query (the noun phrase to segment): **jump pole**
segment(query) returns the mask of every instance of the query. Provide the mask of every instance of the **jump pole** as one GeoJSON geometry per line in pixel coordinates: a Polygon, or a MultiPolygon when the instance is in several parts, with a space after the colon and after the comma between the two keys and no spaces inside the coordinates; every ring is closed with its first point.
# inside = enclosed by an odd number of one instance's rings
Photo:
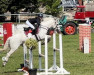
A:
{"type": "Polygon", "coordinates": [[[54,74],[52,72],[48,72],[48,50],[47,37],[49,36],[45,35],[45,70],[44,68],[45,72],[39,73],[37,74],[40,75],[45,75],[54,74]]]}
{"type": "Polygon", "coordinates": [[[56,72],[59,68],[56,64],[56,33],[53,33],[53,66],[48,70],[52,71],[50,70],[56,70],[56,72]]]}
{"type": "Polygon", "coordinates": [[[48,68],[48,44],[47,39],[48,41],[47,37],[49,36],[45,35],[45,74],[44,72],[45,75],[54,74],[51,72],[47,72],[49,71],[48,68]]]}
{"type": "Polygon", "coordinates": [[[64,69],[63,62],[63,49],[62,45],[63,47],[62,39],[62,35],[63,34],[59,33],[59,44],[60,52],[59,50],[60,54],[60,67],[58,71],[57,70],[56,74],[70,74],[70,72],[69,72],[64,69]]]}
{"type": "Polygon", "coordinates": [[[33,69],[33,58],[32,47],[29,49],[29,69],[33,69]]]}
{"type": "Polygon", "coordinates": [[[41,55],[41,41],[38,42],[38,43],[39,55],[39,71],[43,70],[42,69],[41,63],[42,65],[41,59],[42,59],[40,55],[41,55]]]}
{"type": "Polygon", "coordinates": [[[42,62],[42,57],[44,57],[44,56],[41,51],[42,50],[41,47],[41,41],[39,41],[38,44],[39,56],[39,71],[43,71],[45,69],[42,69],[42,64],[41,66],[42,62]]]}
{"type": "Polygon", "coordinates": [[[27,48],[25,44],[23,44],[23,48],[24,54],[24,67],[27,67],[26,58],[27,60],[27,48]]]}
{"type": "Polygon", "coordinates": [[[48,48],[47,39],[47,35],[45,35],[45,73],[48,74],[48,48]]]}

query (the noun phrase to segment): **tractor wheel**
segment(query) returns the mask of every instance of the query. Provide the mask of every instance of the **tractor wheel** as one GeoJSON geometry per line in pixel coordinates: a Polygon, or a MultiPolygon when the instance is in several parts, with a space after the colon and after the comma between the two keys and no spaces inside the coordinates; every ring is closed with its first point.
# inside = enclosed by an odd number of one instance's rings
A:
{"type": "Polygon", "coordinates": [[[64,28],[63,33],[66,35],[73,35],[77,33],[77,27],[76,23],[72,22],[68,22],[63,26],[64,28]]]}

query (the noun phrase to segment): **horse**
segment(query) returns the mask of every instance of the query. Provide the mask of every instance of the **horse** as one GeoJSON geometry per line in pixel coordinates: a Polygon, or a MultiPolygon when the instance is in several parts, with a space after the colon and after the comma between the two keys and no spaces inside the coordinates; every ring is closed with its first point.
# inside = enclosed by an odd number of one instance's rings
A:
{"type": "MultiPolygon", "coordinates": [[[[2,57],[3,62],[3,66],[5,66],[8,61],[8,60],[11,55],[12,54],[17,50],[20,45],[24,44],[27,39],[30,38],[30,37],[27,37],[25,33],[23,32],[25,31],[21,31],[17,30],[17,33],[14,35],[8,38],[5,44],[3,49],[1,50],[0,51],[4,51],[8,49],[9,49],[9,52],[5,55],[7,56],[2,57]]],[[[48,30],[51,28],[56,28],[57,23],[55,22],[57,22],[55,18],[53,17],[45,17],[47,18],[43,18],[43,20],[40,25],[38,30],[40,31],[36,34],[36,37],[35,35],[31,35],[31,40],[32,39],[38,40],[36,39],[43,40],[45,39],[45,35],[46,35],[48,30]],[[37,35],[37,39],[36,38],[37,35]]],[[[51,38],[51,35],[48,35],[48,39],[51,38]]]]}

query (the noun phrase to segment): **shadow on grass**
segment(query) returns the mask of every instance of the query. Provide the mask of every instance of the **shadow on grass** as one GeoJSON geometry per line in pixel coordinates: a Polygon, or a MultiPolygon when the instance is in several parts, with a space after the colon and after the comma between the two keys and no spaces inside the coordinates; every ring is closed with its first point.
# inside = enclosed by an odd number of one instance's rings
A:
{"type": "Polygon", "coordinates": [[[3,75],[17,75],[23,72],[15,71],[9,71],[7,72],[1,72],[0,74],[3,75]]]}

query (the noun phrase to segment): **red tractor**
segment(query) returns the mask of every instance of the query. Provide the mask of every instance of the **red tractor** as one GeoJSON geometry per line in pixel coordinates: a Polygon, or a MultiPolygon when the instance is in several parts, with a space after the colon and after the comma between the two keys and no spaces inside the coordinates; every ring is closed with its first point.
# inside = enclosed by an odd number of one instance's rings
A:
{"type": "Polygon", "coordinates": [[[75,14],[74,19],[75,20],[79,22],[83,22],[86,21],[87,18],[91,21],[93,22],[94,20],[94,3],[90,3],[86,4],[86,6],[80,5],[81,6],[77,6],[77,10],[75,14]]]}

